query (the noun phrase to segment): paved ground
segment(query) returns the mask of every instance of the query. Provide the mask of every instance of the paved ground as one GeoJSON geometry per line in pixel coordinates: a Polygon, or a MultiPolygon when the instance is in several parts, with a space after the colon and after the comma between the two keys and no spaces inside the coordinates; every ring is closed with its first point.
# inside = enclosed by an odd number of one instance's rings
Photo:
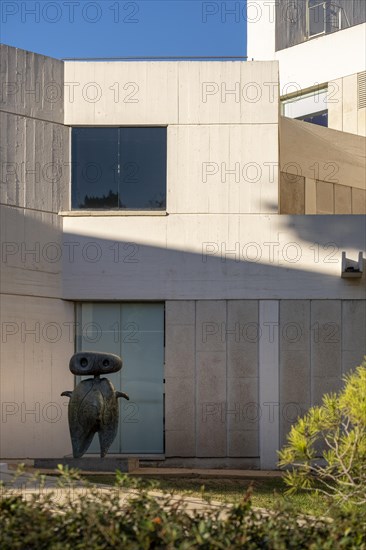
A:
{"type": "MultiPolygon", "coordinates": [[[[53,493],[52,500],[60,502],[65,501],[67,494],[76,500],[87,497],[88,490],[80,483],[71,488],[60,488],[58,476],[48,474],[55,474],[56,470],[35,470],[32,465],[32,460],[25,464],[25,471],[20,475],[16,477],[17,462],[12,460],[10,464],[0,464],[0,480],[4,486],[4,490],[22,494],[24,498],[31,498],[35,493],[48,494],[53,493]],[[43,482],[38,481],[33,477],[37,472],[42,474],[43,482]]],[[[129,473],[135,477],[147,477],[162,478],[166,477],[207,478],[234,479],[276,477],[283,476],[282,472],[276,471],[242,470],[206,469],[160,468],[140,468],[129,473]]],[[[230,505],[211,500],[209,504],[204,500],[189,496],[176,495],[172,497],[171,503],[182,502],[186,510],[190,513],[198,511],[215,511],[220,510],[224,518],[230,505]]],[[[121,505],[136,494],[136,491],[128,489],[118,489],[121,505]]],[[[109,493],[114,490],[111,486],[98,483],[98,493],[109,493]]],[[[162,498],[162,493],[158,491],[149,492],[158,498],[162,498]]],[[[103,474],[103,472],[84,472],[82,473],[99,474],[103,474]]],[[[110,476],[113,472],[104,472],[110,476]]]]}
{"type": "MultiPolygon", "coordinates": [[[[172,477],[181,478],[179,477],[196,478],[214,478],[225,479],[229,478],[233,479],[238,478],[240,479],[281,477],[285,474],[281,471],[275,470],[271,471],[257,470],[223,469],[175,468],[169,468],[161,467],[157,468],[151,467],[140,467],[139,469],[130,471],[131,475],[142,477],[152,477],[157,478],[172,477]]],[[[113,475],[112,471],[83,471],[83,473],[93,475],[100,474],[113,475]]],[[[32,467],[33,461],[25,461],[27,471],[34,472],[34,468],[32,467]]],[[[9,461],[8,468],[10,469],[17,468],[18,461],[9,461]]],[[[49,469],[41,469],[41,474],[55,474],[55,470],[49,469]]]]}
{"type": "Polygon", "coordinates": [[[162,477],[166,476],[171,477],[185,477],[224,478],[252,478],[279,477],[283,477],[283,472],[277,471],[248,470],[228,469],[199,469],[177,468],[154,468],[144,467],[130,473],[138,475],[142,477],[147,476],[162,477]]]}
{"type": "MultiPolygon", "coordinates": [[[[0,495],[10,491],[16,494],[22,494],[23,498],[30,499],[33,495],[38,493],[42,495],[52,494],[52,501],[60,503],[64,502],[67,497],[77,500],[87,497],[88,490],[80,483],[71,488],[63,487],[58,487],[59,480],[57,476],[44,475],[42,482],[34,478],[34,472],[28,470],[17,476],[14,468],[9,469],[6,464],[0,464],[0,480],[3,484],[3,488],[0,491],[0,495]]],[[[224,518],[230,505],[215,501],[207,502],[199,498],[176,495],[171,498],[171,504],[180,502],[187,512],[192,513],[199,511],[215,511],[219,510],[224,518]]],[[[118,490],[121,505],[138,493],[130,489],[115,489],[110,486],[98,484],[98,493],[109,494],[114,490],[118,490]]],[[[149,493],[159,499],[163,497],[163,493],[156,491],[150,491],[149,493]]]]}
{"type": "MultiPolygon", "coordinates": [[[[90,497],[90,492],[80,483],[71,488],[59,487],[59,481],[58,476],[46,475],[46,472],[42,472],[43,484],[36,480],[34,476],[36,472],[29,463],[26,471],[16,477],[16,463],[12,464],[10,468],[5,464],[0,463],[0,497],[6,492],[21,494],[26,499],[31,499],[34,494],[52,494],[52,502],[62,504],[68,497],[68,503],[71,498],[77,501],[90,497]]],[[[244,470],[186,469],[164,468],[143,468],[133,472],[133,475],[140,476],[148,475],[156,477],[171,476],[229,478],[279,477],[283,474],[281,472],[271,471],[244,470]]],[[[169,506],[174,504],[182,508],[189,514],[193,515],[198,512],[213,513],[219,511],[219,517],[225,519],[231,505],[216,501],[207,502],[202,499],[178,494],[170,498],[169,506]]],[[[98,494],[111,494],[113,490],[118,490],[121,506],[139,493],[135,490],[120,488],[115,489],[109,485],[97,484],[98,494]]],[[[254,507],[252,509],[261,513],[262,517],[266,517],[272,513],[262,508],[254,507]]],[[[158,491],[149,491],[149,494],[159,499],[163,498],[163,493],[158,491]]],[[[304,521],[299,519],[299,528],[304,521]]]]}

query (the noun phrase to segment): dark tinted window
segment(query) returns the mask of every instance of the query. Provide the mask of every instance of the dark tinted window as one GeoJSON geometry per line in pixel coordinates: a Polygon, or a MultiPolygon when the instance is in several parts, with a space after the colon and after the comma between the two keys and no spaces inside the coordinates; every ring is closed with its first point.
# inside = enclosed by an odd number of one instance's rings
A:
{"type": "Polygon", "coordinates": [[[303,121],[326,127],[328,127],[328,110],[324,110],[324,111],[316,113],[310,114],[305,115],[301,117],[298,117],[298,120],[303,120],[303,121]]]}
{"type": "Polygon", "coordinates": [[[309,0],[308,7],[309,5],[309,36],[312,36],[326,32],[325,25],[327,12],[326,11],[327,2],[319,0],[309,0]]]}
{"type": "Polygon", "coordinates": [[[123,128],[121,132],[120,150],[121,154],[121,202],[120,207],[130,209],[165,209],[166,203],[166,128],[123,128]]]}
{"type": "Polygon", "coordinates": [[[112,128],[74,128],[72,136],[72,208],[118,208],[118,129],[112,128]]]}
{"type": "Polygon", "coordinates": [[[74,128],[72,136],[72,208],[77,209],[153,209],[164,210],[166,206],[166,155],[167,147],[166,128],[140,127],[126,128],[74,128]]]}

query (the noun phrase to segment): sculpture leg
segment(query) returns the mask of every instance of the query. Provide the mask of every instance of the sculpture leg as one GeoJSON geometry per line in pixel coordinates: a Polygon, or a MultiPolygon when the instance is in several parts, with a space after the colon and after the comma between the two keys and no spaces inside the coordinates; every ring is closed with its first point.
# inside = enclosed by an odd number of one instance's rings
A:
{"type": "Polygon", "coordinates": [[[73,453],[74,458],[79,458],[84,455],[84,454],[88,449],[92,441],[95,434],[93,430],[86,433],[86,432],[80,430],[77,434],[73,433],[71,434],[73,453]]]}
{"type": "Polygon", "coordinates": [[[100,428],[98,434],[100,443],[100,447],[101,457],[103,458],[107,453],[115,438],[117,434],[118,428],[118,417],[116,417],[108,423],[110,424],[103,424],[100,428]]]}

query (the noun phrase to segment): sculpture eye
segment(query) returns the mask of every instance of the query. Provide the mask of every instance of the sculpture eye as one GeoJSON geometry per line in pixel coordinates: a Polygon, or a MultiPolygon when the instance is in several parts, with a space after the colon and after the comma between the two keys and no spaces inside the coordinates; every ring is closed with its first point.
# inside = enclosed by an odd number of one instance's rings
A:
{"type": "Polygon", "coordinates": [[[110,366],[110,363],[108,359],[104,359],[106,360],[103,360],[103,367],[107,368],[108,367],[110,366]]]}
{"type": "Polygon", "coordinates": [[[80,361],[80,366],[84,368],[86,368],[88,365],[88,360],[84,357],[85,358],[81,358],[80,361]]]}

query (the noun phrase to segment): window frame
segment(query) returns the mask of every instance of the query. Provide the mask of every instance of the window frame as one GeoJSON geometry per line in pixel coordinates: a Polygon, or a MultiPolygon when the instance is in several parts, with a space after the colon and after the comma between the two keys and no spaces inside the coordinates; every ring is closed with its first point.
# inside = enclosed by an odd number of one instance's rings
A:
{"type": "Polygon", "coordinates": [[[318,4],[311,6],[310,5],[311,0],[307,0],[307,19],[306,26],[307,38],[310,39],[321,36],[327,34],[326,26],[327,20],[327,13],[329,2],[329,0],[318,0],[318,4]],[[310,11],[316,9],[323,4],[324,18],[324,27],[322,32],[311,34],[311,20],[310,15],[310,11]]]}
{"type": "Polygon", "coordinates": [[[88,125],[80,124],[70,126],[70,148],[69,152],[71,161],[70,164],[69,206],[67,212],[60,212],[61,215],[68,216],[88,216],[92,215],[99,216],[151,216],[163,216],[167,215],[168,185],[168,125],[157,124],[151,125],[142,124],[138,125],[128,124],[130,125],[88,125]],[[117,207],[113,208],[93,207],[81,207],[73,205],[73,186],[74,182],[73,167],[74,162],[73,155],[73,129],[88,129],[92,130],[107,129],[105,128],[118,130],[123,129],[165,129],[165,206],[162,208],[125,208],[117,207]]]}
{"type": "Polygon", "coordinates": [[[333,33],[342,30],[342,26],[343,18],[342,16],[343,8],[339,6],[334,5],[332,0],[314,0],[319,2],[315,6],[310,6],[311,0],[307,0],[306,18],[306,36],[308,40],[333,33]],[[324,26],[323,31],[315,34],[310,34],[310,28],[311,24],[310,15],[310,11],[317,8],[323,4],[324,16],[324,26]],[[338,26],[333,29],[331,26],[331,22],[330,17],[332,8],[338,9],[337,17],[338,19],[338,26]]]}
{"type": "Polygon", "coordinates": [[[297,92],[281,98],[281,115],[295,120],[302,120],[306,117],[314,116],[329,111],[328,106],[328,94],[329,92],[327,83],[315,88],[300,92],[297,92]],[[306,105],[307,100],[311,101],[306,105]]]}

